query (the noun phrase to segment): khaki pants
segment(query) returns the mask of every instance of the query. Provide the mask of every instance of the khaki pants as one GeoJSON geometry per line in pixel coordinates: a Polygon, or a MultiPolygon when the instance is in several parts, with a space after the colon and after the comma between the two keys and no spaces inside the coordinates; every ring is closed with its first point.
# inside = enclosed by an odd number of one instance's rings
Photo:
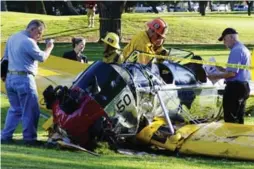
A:
{"type": "Polygon", "coordinates": [[[88,8],[87,10],[88,22],[88,27],[93,27],[94,25],[94,21],[95,11],[92,9],[88,8]]]}

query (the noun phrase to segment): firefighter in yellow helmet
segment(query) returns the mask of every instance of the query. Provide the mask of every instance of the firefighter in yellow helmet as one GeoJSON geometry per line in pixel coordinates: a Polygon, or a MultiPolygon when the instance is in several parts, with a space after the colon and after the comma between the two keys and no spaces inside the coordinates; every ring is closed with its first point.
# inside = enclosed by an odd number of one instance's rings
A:
{"type": "Polygon", "coordinates": [[[120,49],[119,40],[119,36],[116,34],[112,32],[108,32],[110,33],[107,33],[106,37],[101,39],[104,43],[104,49],[103,58],[103,62],[108,63],[119,63],[119,64],[123,62],[123,57],[119,51],[120,49]]]}
{"type": "MultiPolygon", "coordinates": [[[[148,29],[145,31],[140,32],[133,37],[129,43],[124,47],[123,51],[123,55],[125,59],[128,58],[131,53],[136,50],[143,53],[154,54],[159,54],[168,55],[168,51],[164,48],[163,49],[163,44],[165,40],[168,29],[167,23],[162,19],[161,18],[157,18],[147,23],[148,29]]],[[[151,59],[151,58],[141,54],[137,59],[136,61],[140,63],[147,64],[151,59]]]]}

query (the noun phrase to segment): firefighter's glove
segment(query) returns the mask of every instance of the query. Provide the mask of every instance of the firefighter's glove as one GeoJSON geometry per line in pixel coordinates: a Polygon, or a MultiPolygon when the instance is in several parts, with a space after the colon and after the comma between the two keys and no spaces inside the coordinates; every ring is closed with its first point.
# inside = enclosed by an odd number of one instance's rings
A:
{"type": "Polygon", "coordinates": [[[169,51],[165,49],[163,49],[159,54],[164,56],[168,56],[169,55],[169,51]]]}

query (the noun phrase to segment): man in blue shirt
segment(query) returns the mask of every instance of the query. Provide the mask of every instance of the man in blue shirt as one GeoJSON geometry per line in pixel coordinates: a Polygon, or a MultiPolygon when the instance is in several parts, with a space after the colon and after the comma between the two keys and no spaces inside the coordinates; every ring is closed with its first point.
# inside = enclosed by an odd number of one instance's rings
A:
{"type": "Polygon", "coordinates": [[[20,120],[22,121],[23,133],[23,139],[25,143],[30,144],[37,144],[37,129],[40,112],[39,107],[38,100],[38,96],[37,89],[34,76],[37,74],[38,65],[38,61],[43,62],[49,57],[52,50],[54,46],[52,41],[48,42],[44,51],[40,50],[37,43],[41,38],[43,34],[45,28],[45,24],[40,20],[32,20],[27,26],[26,30],[17,33],[11,36],[7,41],[5,50],[4,55],[4,59],[8,60],[8,71],[6,79],[5,78],[7,95],[10,103],[10,107],[8,110],[5,122],[5,126],[1,133],[1,141],[11,141],[15,130],[18,125],[20,120]]]}
{"type": "MultiPolygon", "coordinates": [[[[251,77],[250,71],[246,69],[232,68],[227,67],[224,71],[224,73],[220,74],[209,75],[208,78],[212,79],[212,80],[225,78],[226,85],[223,97],[224,121],[227,122],[244,124],[244,117],[245,105],[250,93],[249,83],[248,83],[251,77]]],[[[238,34],[236,30],[232,28],[226,28],[223,32],[221,36],[218,40],[220,41],[224,41],[224,45],[231,50],[229,55],[228,62],[230,64],[239,64],[243,65],[250,66],[250,52],[238,39],[238,34]]]]}

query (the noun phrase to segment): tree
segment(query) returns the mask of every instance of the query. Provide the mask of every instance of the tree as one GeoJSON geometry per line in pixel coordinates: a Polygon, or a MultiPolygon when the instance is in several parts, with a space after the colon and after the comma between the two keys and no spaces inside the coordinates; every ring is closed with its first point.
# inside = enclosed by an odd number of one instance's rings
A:
{"type": "Polygon", "coordinates": [[[79,15],[79,14],[72,4],[72,2],[70,1],[64,1],[65,6],[67,11],[68,11],[68,14],[75,15],[79,15]]]}
{"type": "Polygon", "coordinates": [[[7,6],[7,4],[5,0],[1,0],[1,11],[8,11],[7,6]]]}
{"type": "Polygon", "coordinates": [[[160,1],[147,1],[147,5],[152,7],[153,12],[157,14],[159,13],[159,12],[156,7],[159,5],[161,5],[162,2],[160,1]]]}
{"type": "Polygon", "coordinates": [[[128,13],[129,12],[133,12],[133,7],[136,7],[134,6],[138,3],[137,2],[131,1],[127,1],[125,7],[125,11],[123,11],[128,13]]]}
{"type": "Polygon", "coordinates": [[[47,14],[45,9],[44,2],[41,0],[39,1],[25,1],[21,2],[24,8],[24,11],[27,13],[34,13],[47,14]]]}
{"type": "Polygon", "coordinates": [[[177,10],[177,6],[179,2],[180,1],[165,1],[164,3],[167,7],[168,12],[173,12],[171,10],[173,9],[175,12],[177,10]],[[172,9],[172,7],[173,7],[173,8],[172,9]]]}
{"type": "Polygon", "coordinates": [[[205,16],[205,12],[207,5],[208,2],[206,1],[199,1],[199,11],[201,15],[201,16],[205,16]]]}
{"type": "Polygon", "coordinates": [[[253,1],[246,1],[246,2],[248,6],[248,16],[251,16],[251,11],[253,7],[253,1]]]}
{"type": "Polygon", "coordinates": [[[54,15],[55,14],[53,9],[55,9],[55,5],[54,1],[44,1],[44,4],[46,12],[48,15],[54,15]]]}
{"type": "Polygon", "coordinates": [[[125,8],[126,1],[102,1],[97,3],[98,6],[100,23],[100,39],[105,37],[107,32],[113,32],[119,35],[120,38],[121,36],[121,16],[125,8]]]}
{"type": "Polygon", "coordinates": [[[188,11],[193,11],[192,7],[191,6],[191,1],[186,2],[188,3],[188,11]]]}
{"type": "Polygon", "coordinates": [[[41,1],[35,1],[36,3],[36,13],[43,14],[47,14],[46,11],[45,6],[43,0],[39,0],[41,1]]]}
{"type": "Polygon", "coordinates": [[[234,7],[236,2],[235,1],[231,1],[229,2],[231,11],[233,11],[234,7]]]}
{"type": "MultiPolygon", "coordinates": [[[[151,6],[154,13],[158,14],[159,12],[156,7],[156,5],[152,3],[151,6]]],[[[149,2],[150,2],[150,1],[149,0],[149,2]]]]}

